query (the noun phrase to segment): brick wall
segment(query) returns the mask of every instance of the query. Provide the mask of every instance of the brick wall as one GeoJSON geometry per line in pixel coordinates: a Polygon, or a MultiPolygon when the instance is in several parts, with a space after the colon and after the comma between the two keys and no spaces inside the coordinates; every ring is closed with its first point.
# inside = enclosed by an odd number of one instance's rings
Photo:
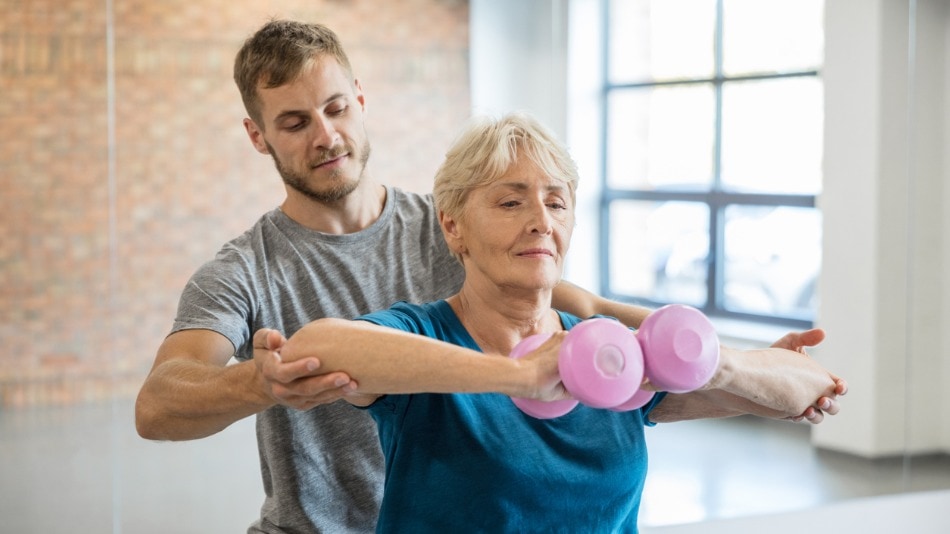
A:
{"type": "Polygon", "coordinates": [[[232,57],[244,39],[271,16],[320,21],[332,27],[343,40],[367,98],[367,126],[374,149],[370,164],[374,177],[415,191],[427,191],[447,144],[469,112],[468,73],[468,3],[462,0],[307,0],[272,2],[221,0],[113,0],[111,14],[102,0],[0,0],[0,120],[5,136],[0,145],[0,379],[0,407],[75,403],[135,394],[173,317],[180,289],[194,269],[283,198],[283,188],[270,159],[253,151],[240,123],[245,114],[231,76],[232,57]]]}

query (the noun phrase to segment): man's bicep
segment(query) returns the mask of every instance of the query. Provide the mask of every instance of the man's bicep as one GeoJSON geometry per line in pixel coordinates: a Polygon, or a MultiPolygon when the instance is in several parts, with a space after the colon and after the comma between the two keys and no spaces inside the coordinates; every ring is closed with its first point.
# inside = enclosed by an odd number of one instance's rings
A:
{"type": "Polygon", "coordinates": [[[205,329],[188,329],[175,332],[169,335],[160,346],[157,353],[155,365],[159,365],[164,362],[179,359],[197,361],[223,367],[229,362],[235,351],[234,347],[227,337],[214,331],[205,329]]]}

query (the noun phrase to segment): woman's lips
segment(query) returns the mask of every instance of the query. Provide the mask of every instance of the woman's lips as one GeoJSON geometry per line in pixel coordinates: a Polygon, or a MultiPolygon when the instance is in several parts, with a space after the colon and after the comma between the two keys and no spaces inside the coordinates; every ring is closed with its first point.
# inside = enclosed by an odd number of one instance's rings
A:
{"type": "Polygon", "coordinates": [[[553,257],[554,255],[550,250],[542,248],[531,248],[518,253],[518,256],[528,256],[532,257],[539,256],[544,256],[553,257]]]}

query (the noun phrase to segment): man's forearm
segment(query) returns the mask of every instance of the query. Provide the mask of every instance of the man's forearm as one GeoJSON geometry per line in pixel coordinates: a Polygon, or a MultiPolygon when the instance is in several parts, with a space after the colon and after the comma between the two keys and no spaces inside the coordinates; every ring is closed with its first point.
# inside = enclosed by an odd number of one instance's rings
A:
{"type": "Polygon", "coordinates": [[[701,390],[683,394],[667,394],[662,401],[650,414],[650,420],[659,423],[663,423],[702,419],[723,418],[749,414],[764,417],[778,419],[787,418],[784,413],[759,405],[739,396],[720,390],[701,390]]]}
{"type": "Polygon", "coordinates": [[[223,367],[186,359],[172,359],[157,365],[152,371],[139,393],[136,403],[136,428],[143,438],[157,440],[186,440],[202,438],[217,433],[236,421],[257,413],[275,404],[259,391],[253,360],[223,367]]]}

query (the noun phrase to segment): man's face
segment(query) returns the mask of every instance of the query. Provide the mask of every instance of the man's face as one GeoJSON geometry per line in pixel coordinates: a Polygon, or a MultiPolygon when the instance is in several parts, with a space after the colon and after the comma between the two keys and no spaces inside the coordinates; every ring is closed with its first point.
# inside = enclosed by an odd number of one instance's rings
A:
{"type": "Polygon", "coordinates": [[[291,83],[274,88],[259,88],[262,126],[246,120],[245,124],[251,139],[258,151],[272,155],[276,167],[288,188],[288,194],[295,192],[322,203],[331,204],[343,199],[356,188],[363,175],[370,152],[370,148],[363,121],[363,96],[358,82],[352,80],[344,68],[331,56],[316,57],[291,83]]]}

